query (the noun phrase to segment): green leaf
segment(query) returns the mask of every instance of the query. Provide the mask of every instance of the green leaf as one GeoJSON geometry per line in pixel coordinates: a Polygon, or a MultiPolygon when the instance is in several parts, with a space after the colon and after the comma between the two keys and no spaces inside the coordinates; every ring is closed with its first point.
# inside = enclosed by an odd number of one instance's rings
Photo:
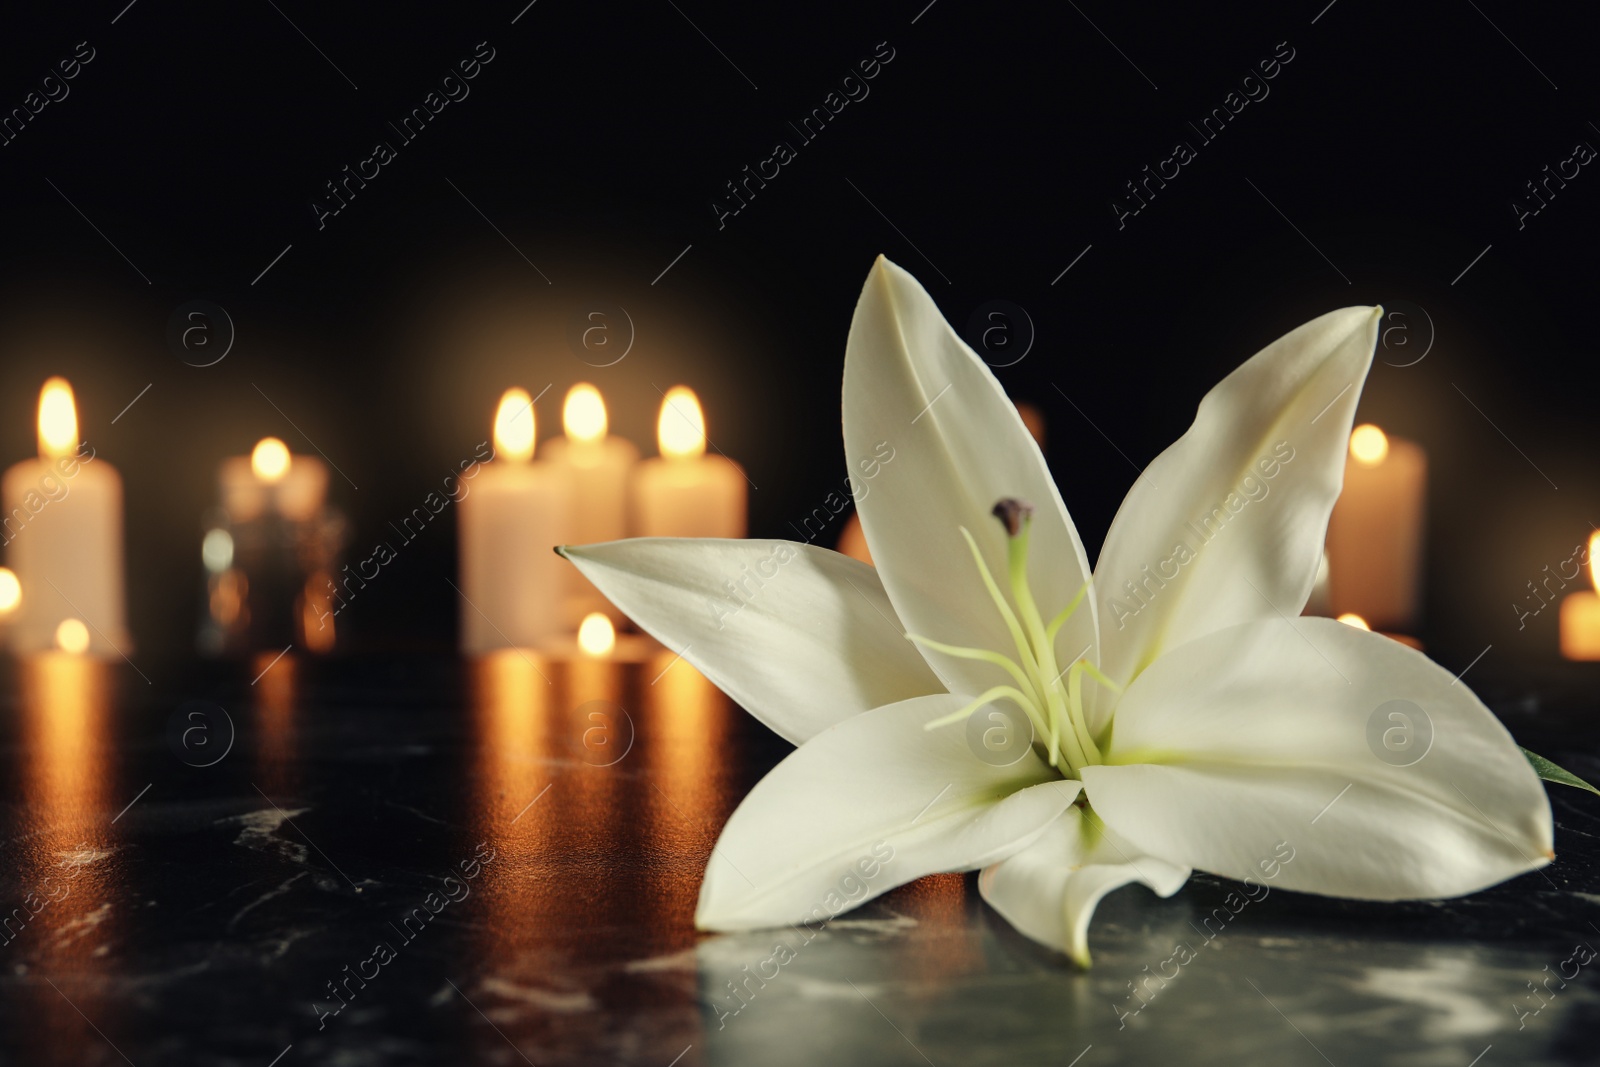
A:
{"type": "Polygon", "coordinates": [[[1538,775],[1544,780],[1587,790],[1600,796],[1599,789],[1547,759],[1523,748],[1522,751],[1538,775]]]}

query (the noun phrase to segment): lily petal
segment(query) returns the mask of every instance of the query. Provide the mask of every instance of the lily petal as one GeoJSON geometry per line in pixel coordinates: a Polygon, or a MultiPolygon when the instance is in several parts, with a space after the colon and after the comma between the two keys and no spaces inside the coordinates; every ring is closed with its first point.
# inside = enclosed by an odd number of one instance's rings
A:
{"type": "Polygon", "coordinates": [[[631,619],[691,663],[736,702],[784,738],[798,745],[835,723],[874,707],[942,690],[940,685],[904,632],[873,568],[831,551],[793,542],[708,539],[643,538],[583,546],[567,546],[558,550],[631,619]]]}
{"type": "MultiPolygon", "coordinates": [[[[1094,576],[1102,620],[1102,670],[1122,686],[1162,652],[1214,630],[1255,619],[1300,615],[1313,585],[1331,509],[1341,489],[1352,418],[1374,352],[1380,309],[1355,306],[1326,314],[1281,337],[1231,373],[1203,398],[1191,428],[1149,465],[1135,483],[1111,525],[1094,576]]],[[[1113,701],[1100,699],[1089,727],[1098,733],[1113,701]]]]}
{"type": "MultiPolygon", "coordinates": [[[[855,312],[848,339],[843,390],[844,441],[851,477],[864,487],[857,500],[862,526],[875,564],[900,617],[915,634],[940,642],[1013,654],[1013,640],[987,592],[959,528],[969,529],[1002,588],[1006,586],[1007,537],[991,510],[1004,497],[1023,499],[1035,507],[1031,533],[1030,586],[1045,619],[1071,602],[1090,574],[1086,553],[1037,446],[995,376],[950,327],[927,292],[909,273],[880,256],[868,277],[855,312]]],[[[995,665],[923,649],[930,664],[951,691],[977,693],[1009,679],[995,665]]],[[[1095,629],[1092,599],[1062,628],[1055,645],[1064,660],[1086,649],[1092,662],[1095,629]]]]}
{"type": "Polygon", "coordinates": [[[1459,896],[1543,866],[1553,857],[1551,810],[1541,782],[1503,726],[1463,684],[1421,654],[1387,638],[1322,618],[1248,623],[1202,637],[1165,654],[1135,680],[1117,709],[1108,765],[1083,768],[1086,794],[1106,824],[1150,855],[1238,879],[1272,879],[1283,888],[1362,899],[1387,900],[1459,896]]]}
{"type": "Polygon", "coordinates": [[[866,712],[835,725],[801,746],[758,783],[730,818],[714,850],[702,887],[695,924],[702,929],[730,931],[823,920],[929,873],[971,870],[992,863],[1026,846],[1071,805],[1081,789],[1079,782],[1059,779],[1030,751],[1015,765],[1001,769],[982,762],[968,748],[961,728],[922,729],[924,724],[963,705],[963,696],[943,694],[916,698],[866,712]]]}
{"type": "Polygon", "coordinates": [[[1064,951],[1081,967],[1089,967],[1088,927],[1097,904],[1108,892],[1138,880],[1164,898],[1170,896],[1186,883],[1191,870],[1145,854],[1076,805],[1054,822],[1033,844],[981,872],[978,882],[982,897],[1021,933],[1049,947],[1064,951]]]}

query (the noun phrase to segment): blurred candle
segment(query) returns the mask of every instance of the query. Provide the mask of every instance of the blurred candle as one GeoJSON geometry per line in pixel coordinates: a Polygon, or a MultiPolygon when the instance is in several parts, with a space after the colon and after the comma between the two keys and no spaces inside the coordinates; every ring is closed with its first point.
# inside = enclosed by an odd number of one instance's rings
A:
{"type": "Polygon", "coordinates": [[[563,561],[553,553],[566,526],[569,509],[569,486],[563,474],[546,463],[533,461],[536,425],[532,399],[526,391],[513,387],[502,396],[494,421],[495,460],[482,466],[472,492],[459,501],[460,538],[461,648],[472,655],[506,647],[534,648],[560,628],[564,587],[563,561]]]}
{"type": "Polygon", "coordinates": [[[1571,660],[1588,661],[1600,660],[1600,559],[1596,558],[1600,550],[1600,531],[1595,531],[1590,538],[1588,548],[1588,565],[1591,583],[1596,588],[1572,593],[1563,599],[1560,611],[1560,646],[1563,657],[1571,660]]]}
{"type": "Polygon", "coordinates": [[[1385,435],[1377,426],[1366,424],[1356,428],[1351,436],[1342,492],[1332,511],[1326,544],[1329,567],[1329,609],[1336,614],[1353,613],[1364,617],[1375,629],[1408,630],[1417,623],[1420,594],[1420,559],[1425,510],[1426,456],[1418,444],[1385,435]]]}
{"type": "MultiPolygon", "coordinates": [[[[616,540],[627,536],[628,480],[639,455],[637,447],[625,439],[608,434],[608,416],[602,396],[592,384],[580,383],[568,391],[563,407],[563,437],[549,442],[545,448],[545,459],[568,478],[572,503],[562,543],[587,544],[616,540]]],[[[617,621],[623,616],[573,565],[563,564],[566,575],[565,617],[568,626],[575,626],[588,614],[601,610],[617,621]]]]}
{"type": "Polygon", "coordinates": [[[645,460],[635,469],[634,488],[636,535],[650,536],[743,538],[747,530],[746,481],[742,467],[725,457],[706,454],[705,420],[695,394],[685,386],[674,386],[664,398],[658,420],[659,458],[645,460]]]}
{"type": "Polygon", "coordinates": [[[325,502],[329,477],[327,465],[315,456],[291,455],[285,443],[275,437],[266,437],[258,442],[249,456],[236,456],[225,459],[218,474],[222,504],[232,522],[247,522],[271,513],[292,521],[308,521],[320,512],[325,502]]]}
{"type": "Polygon", "coordinates": [[[116,470],[79,439],[73,390],[63,378],[51,378],[41,390],[38,423],[39,459],[22,461],[7,470],[0,485],[1,522],[10,565],[19,583],[20,595],[11,632],[12,647],[25,652],[55,648],[58,627],[68,619],[76,620],[90,636],[83,650],[102,657],[126,649],[130,643],[125,624],[122,530],[122,482],[116,470]]]}

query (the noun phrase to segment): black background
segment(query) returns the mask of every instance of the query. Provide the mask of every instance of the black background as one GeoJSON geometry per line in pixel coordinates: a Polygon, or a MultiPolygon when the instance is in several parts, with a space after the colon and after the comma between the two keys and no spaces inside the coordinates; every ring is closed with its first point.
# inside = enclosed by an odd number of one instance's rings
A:
{"type": "MultiPolygon", "coordinates": [[[[1600,517],[1591,375],[1594,235],[1600,180],[1588,166],[1519,231],[1511,200],[1582,140],[1598,146],[1590,21],[1576,5],[1312,3],[1264,6],[985,5],[956,0],[870,5],[474,3],[419,5],[117,1],[7,11],[0,43],[0,110],[14,108],[82,40],[96,57],[0,154],[0,456],[31,455],[37,387],[52,372],[75,382],[85,437],[126,477],[131,621],[144,666],[190,650],[198,602],[200,513],[213,501],[216,463],[270,433],[335,463],[334,500],[353,517],[358,558],[486,437],[496,397],[511,383],[540,391],[541,438],[557,431],[560,396],[576,380],[598,383],[612,409],[612,428],[652,451],[658,392],[681,380],[701,393],[714,443],[749,469],[753,534],[782,537],[844,479],[837,399],[847,325],[862,279],[880,251],[917,274],[958,327],[987,299],[1023,306],[1038,330],[1033,350],[999,377],[1049,418],[1048,455],[1092,555],[1135,471],[1184,430],[1202,393],[1238,362],[1294,325],[1336,306],[1408,300],[1426,309],[1436,337],[1423,362],[1373,370],[1359,416],[1425,445],[1431,461],[1427,641],[1455,669],[1492,644],[1482,671],[1555,659],[1555,609],[1517,624],[1526,582],[1567,557],[1600,517]],[[1159,160],[1283,41],[1295,57],[1197,158],[1120,231],[1110,204],[1125,182],[1159,160]],[[793,162],[720,230],[711,203],[746,164],[753,166],[883,41],[895,57],[793,162]],[[194,298],[225,306],[238,331],[228,358],[203,370],[183,364],[164,339],[172,310],[194,298]],[[593,300],[626,306],[637,330],[633,351],[616,367],[586,367],[566,345],[567,321],[593,300]],[[387,131],[482,41],[496,57],[411,145],[387,131]],[[310,203],[383,138],[399,156],[320,230],[310,203]]],[[[453,516],[446,512],[345,612],[359,647],[450,646],[455,620],[453,516]]]]}

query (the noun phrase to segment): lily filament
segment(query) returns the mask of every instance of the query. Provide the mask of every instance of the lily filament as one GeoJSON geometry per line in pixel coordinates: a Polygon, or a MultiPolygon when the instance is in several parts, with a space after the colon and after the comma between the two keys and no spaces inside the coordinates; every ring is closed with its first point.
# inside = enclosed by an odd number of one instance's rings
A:
{"type": "Polygon", "coordinates": [[[1033,508],[1024,501],[1005,499],[996,504],[993,513],[1006,528],[1008,536],[1008,580],[1012,602],[1007,601],[969,529],[960,527],[988,594],[1005,623],[1015,646],[1016,659],[992,650],[945,644],[914,634],[906,634],[911,642],[948,655],[990,663],[1005,670],[1017,684],[993,686],[957,711],[925,724],[928,730],[962,721],[986,704],[999,700],[1011,700],[1028,715],[1038,741],[1044,745],[1049,764],[1076,778],[1081,767],[1103,763],[1101,751],[1086,725],[1082,683],[1085,675],[1116,692],[1119,688],[1090,662],[1081,656],[1065,668],[1059,667],[1054,647],[1059,631],[1081,605],[1090,585],[1086,581],[1066,607],[1046,625],[1027,581],[1027,563],[1033,508]]]}

